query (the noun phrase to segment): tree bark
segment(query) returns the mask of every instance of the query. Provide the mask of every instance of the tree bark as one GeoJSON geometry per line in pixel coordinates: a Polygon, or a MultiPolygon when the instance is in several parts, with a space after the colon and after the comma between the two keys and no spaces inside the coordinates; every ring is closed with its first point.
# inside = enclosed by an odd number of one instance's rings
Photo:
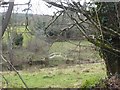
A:
{"type": "MultiPolygon", "coordinates": [[[[105,48],[101,48],[101,52],[103,55],[103,56],[106,66],[108,76],[114,75],[118,74],[116,75],[120,75],[120,53],[117,53],[105,48]]],[[[119,49],[120,51],[120,41],[119,37],[112,37],[112,41],[111,42],[113,47],[119,49]]],[[[105,36],[107,36],[106,34],[105,36]]]]}
{"type": "Polygon", "coordinates": [[[5,18],[2,23],[2,34],[0,38],[2,38],[3,34],[4,36],[4,32],[5,32],[9,22],[11,15],[14,5],[14,0],[10,0],[9,2],[9,6],[7,12],[5,16],[5,18]]]}

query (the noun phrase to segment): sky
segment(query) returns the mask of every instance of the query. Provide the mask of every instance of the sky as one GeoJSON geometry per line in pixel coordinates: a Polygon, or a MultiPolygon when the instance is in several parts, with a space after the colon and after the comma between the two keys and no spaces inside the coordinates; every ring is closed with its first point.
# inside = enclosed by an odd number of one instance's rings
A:
{"type": "MultiPolygon", "coordinates": [[[[43,1],[41,0],[31,0],[31,2],[32,6],[30,11],[28,12],[34,14],[39,14],[44,15],[42,14],[47,15],[53,15],[53,13],[57,11],[55,8],[56,7],[47,8],[49,7],[45,5],[47,4],[43,1]]],[[[26,8],[27,8],[27,5],[21,5],[23,6],[18,5],[16,6],[14,6],[14,11],[12,12],[18,13],[16,12],[22,13],[26,13],[22,11],[26,8]]],[[[15,0],[15,4],[21,4],[28,3],[29,0],[15,0]]],[[[7,10],[8,9],[2,8],[0,8],[0,12],[7,10]]],[[[8,1],[10,0],[6,0],[4,1],[8,1]]]]}
{"type": "MultiPolygon", "coordinates": [[[[49,7],[45,5],[47,4],[43,1],[41,0],[31,0],[32,7],[31,8],[32,12],[31,10],[30,13],[39,14],[45,14],[46,15],[47,14],[52,15],[53,13],[53,12],[57,11],[53,8],[47,8],[49,7]]],[[[30,0],[16,0],[15,3],[26,3],[30,0]]],[[[26,7],[25,5],[24,7],[26,7]]],[[[23,7],[23,9],[24,9],[24,8],[23,7]]]]}
{"type": "MultiPolygon", "coordinates": [[[[42,14],[47,15],[54,15],[54,13],[52,13],[58,11],[55,9],[59,9],[52,6],[51,8],[47,8],[49,7],[45,5],[47,4],[42,0],[31,0],[32,8],[31,6],[31,11],[28,12],[34,14],[39,14],[44,15],[42,14]]],[[[12,12],[17,13],[26,13],[22,11],[26,8],[28,7],[25,5],[23,6],[14,6],[14,11],[12,12]]],[[[28,2],[30,0],[15,0],[15,4],[23,4],[28,2]]],[[[63,0],[66,1],[80,1],[82,3],[85,1],[89,2],[91,0],[63,0]]],[[[0,12],[7,10],[8,9],[2,8],[0,6],[0,12]]],[[[59,0],[49,0],[52,1],[56,1],[54,2],[59,1],[61,0],[59,0]]],[[[3,0],[6,1],[10,1],[8,0],[3,0]]],[[[107,0],[103,0],[106,1],[107,1],[107,0]]],[[[109,0],[110,1],[112,0],[109,0]]]]}
{"type": "MultiPolygon", "coordinates": [[[[56,12],[58,8],[53,7],[53,5],[51,8],[47,8],[49,7],[45,5],[48,3],[46,3],[42,0],[31,0],[31,2],[32,6],[30,11],[28,12],[34,14],[39,14],[44,15],[42,14],[47,15],[54,15],[54,12],[56,12]]],[[[19,12],[20,13],[26,13],[22,11],[26,8],[27,8],[27,5],[22,5],[24,6],[14,6],[14,11],[12,12],[17,13],[19,12]]],[[[15,4],[22,4],[27,3],[30,1],[28,0],[15,0],[15,4]]],[[[0,8],[0,12],[3,11],[7,10],[8,9],[0,8]]],[[[61,1],[59,0],[50,0],[53,1],[61,1]]],[[[80,0],[74,0],[77,1],[82,1],[80,0]]],[[[8,0],[3,0],[6,1],[10,1],[8,0]]]]}

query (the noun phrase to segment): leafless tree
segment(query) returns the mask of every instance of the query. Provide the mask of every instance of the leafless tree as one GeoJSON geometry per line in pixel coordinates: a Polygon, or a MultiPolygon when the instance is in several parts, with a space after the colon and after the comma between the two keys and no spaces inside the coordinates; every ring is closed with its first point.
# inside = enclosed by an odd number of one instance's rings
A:
{"type": "MultiPolygon", "coordinates": [[[[116,4],[116,9],[114,13],[107,14],[110,18],[112,14],[113,17],[115,17],[112,22],[109,17],[109,22],[106,22],[109,23],[114,24],[116,21],[116,24],[117,26],[114,25],[114,27],[115,28],[110,27],[109,25],[107,26],[102,23],[101,20],[100,16],[101,14],[100,12],[102,8],[101,7],[102,5],[103,7],[104,3],[101,3],[100,7],[98,8],[98,5],[96,8],[96,4],[93,2],[84,3],[83,6],[80,2],[76,2],[72,0],[70,1],[72,2],[68,1],[68,2],[63,0],[56,2],[49,0],[44,0],[46,3],[54,6],[63,10],[59,13],[62,14],[63,12],[67,13],[68,17],[73,21],[73,24],[69,27],[66,28],[70,29],[75,26],[76,26],[87,40],[92,43],[96,46],[99,47],[103,58],[104,58],[106,65],[108,75],[115,75],[117,73],[118,76],[120,73],[120,47],[118,46],[119,44],[120,46],[119,40],[120,42],[119,36],[120,38],[120,31],[119,33],[120,28],[119,28],[119,23],[118,24],[117,22],[119,22],[120,13],[120,11],[118,7],[120,6],[120,2],[115,3],[112,5],[116,4]],[[94,38],[91,37],[85,32],[90,31],[91,31],[94,30],[94,34],[93,32],[94,38]],[[111,36],[112,42],[111,44],[106,38],[108,35],[111,36]],[[76,16],[75,16],[68,12],[71,12],[76,14],[76,16]],[[113,45],[112,43],[113,43],[116,44],[118,45],[117,46],[113,45]],[[93,10],[94,8],[94,12],[93,14],[93,10]],[[112,56],[111,58],[109,57],[112,56]],[[114,66],[113,64],[114,62],[114,66]],[[116,13],[118,14],[115,14],[116,13]]],[[[54,19],[48,26],[52,25],[50,24],[53,23],[54,23],[55,19],[54,19]]],[[[111,3],[109,2],[104,4],[106,5],[111,3]]],[[[105,9],[109,12],[111,10],[109,9],[105,9]]],[[[57,19],[59,16],[59,15],[55,18],[57,19]]]]}

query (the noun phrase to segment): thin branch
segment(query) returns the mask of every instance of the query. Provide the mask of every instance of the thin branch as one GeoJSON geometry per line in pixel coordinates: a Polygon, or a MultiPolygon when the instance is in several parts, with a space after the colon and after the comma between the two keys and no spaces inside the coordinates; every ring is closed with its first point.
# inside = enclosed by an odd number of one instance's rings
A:
{"type": "Polygon", "coordinates": [[[10,61],[6,60],[3,56],[2,54],[1,57],[1,58],[10,65],[17,74],[26,88],[28,88],[27,84],[25,82],[19,73],[10,61]]]}
{"type": "Polygon", "coordinates": [[[58,19],[61,14],[62,16],[63,11],[60,11],[60,13],[57,17],[56,15],[56,18],[49,23],[45,28],[45,33],[48,37],[46,30],[58,19]]]}
{"type": "Polygon", "coordinates": [[[31,36],[32,35],[34,34],[29,30],[28,25],[29,27],[29,17],[28,13],[30,9],[31,11],[32,4],[30,4],[31,2],[31,0],[29,0],[28,3],[25,3],[29,6],[22,11],[26,11],[25,18],[26,16],[25,28],[26,31],[30,32],[31,36]]]}
{"type": "Polygon", "coordinates": [[[6,83],[6,87],[4,88],[7,88],[9,83],[8,82],[6,78],[5,79],[4,75],[1,74],[6,83]]]}
{"type": "Polygon", "coordinates": [[[102,30],[100,21],[98,13],[95,7],[95,9],[96,17],[98,24],[100,28],[99,31],[100,29],[100,35],[103,37],[100,39],[104,40],[103,35],[103,31],[102,30]]]}
{"type": "MultiPolygon", "coordinates": [[[[91,24],[95,26],[96,29],[100,31],[100,29],[99,25],[95,24],[98,22],[93,21],[91,17],[93,17],[89,15],[91,14],[87,14],[89,13],[83,9],[82,10],[82,5],[80,5],[78,2],[78,4],[75,2],[72,3],[76,6],[74,7],[70,7],[64,6],[63,8],[63,5],[55,3],[56,2],[47,2],[47,3],[62,9],[70,10],[74,12],[83,14],[91,23],[91,24]],[[79,4],[79,6],[77,5],[79,4]],[[80,9],[80,7],[81,7],[81,8],[80,9]]],[[[104,27],[106,26],[100,26],[103,28],[107,28],[107,31],[113,32],[111,33],[119,36],[120,36],[120,33],[110,28],[104,27]]],[[[105,30],[104,32],[106,32],[105,30]]]]}
{"type": "Polygon", "coordinates": [[[85,29],[80,25],[79,24],[76,19],[71,16],[71,17],[75,22],[76,23],[78,28],[82,33],[88,40],[89,41],[99,47],[102,47],[107,48],[115,52],[116,52],[120,53],[120,50],[116,49],[109,45],[103,42],[101,42],[101,39],[97,39],[95,40],[89,37],[88,36],[84,31],[85,29]]]}
{"type": "MultiPolygon", "coordinates": [[[[120,13],[119,15],[120,11],[118,11],[118,7],[116,2],[115,4],[115,8],[117,15],[116,14],[118,22],[118,26],[120,29],[120,13]]],[[[120,6],[120,2],[117,4],[120,6]]],[[[119,8],[120,8],[120,7],[119,7],[119,8]]]]}

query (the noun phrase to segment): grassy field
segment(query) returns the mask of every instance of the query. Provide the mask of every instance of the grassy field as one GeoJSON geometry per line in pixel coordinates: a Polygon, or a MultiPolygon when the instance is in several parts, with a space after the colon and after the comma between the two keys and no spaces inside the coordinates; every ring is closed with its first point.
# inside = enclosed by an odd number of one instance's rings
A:
{"type": "Polygon", "coordinates": [[[72,41],[70,42],[72,43],[68,42],[57,42],[53,43],[52,47],[50,49],[49,53],[53,53],[58,52],[62,54],[67,55],[67,57],[77,59],[89,59],[100,60],[101,58],[100,59],[98,51],[96,51],[91,47],[94,46],[94,45],[89,42],[85,40],[81,40],[83,41],[80,41],[81,42],[80,45],[80,47],[76,46],[77,45],[79,45],[78,42],[79,44],[79,41],[72,41]]]}
{"type": "MultiPolygon", "coordinates": [[[[94,50],[95,49],[90,47],[93,46],[92,44],[87,41],[83,40],[84,41],[81,41],[80,45],[82,46],[80,47],[79,47],[74,44],[78,44],[78,41],[70,41],[73,43],[65,42],[58,42],[52,43],[54,44],[50,47],[49,51],[45,50],[47,51],[42,51],[44,47],[45,48],[47,47],[43,45],[41,48],[43,48],[38,50],[40,51],[36,52],[35,52],[31,50],[24,48],[17,49],[13,49],[14,53],[14,56],[12,56],[16,59],[14,61],[15,63],[20,62],[28,61],[30,57],[31,59],[32,57],[32,61],[38,61],[40,60],[46,55],[54,53],[55,54],[61,54],[61,56],[57,55],[59,56],[56,55],[55,57],[51,58],[50,59],[51,66],[53,64],[62,64],[66,62],[64,61],[68,59],[71,60],[75,60],[73,61],[77,60],[78,62],[78,60],[82,61],[86,60],[93,61],[101,61],[101,59],[99,55],[99,52],[94,50]],[[86,47],[83,47],[84,46],[86,47]],[[42,53],[43,52],[45,53],[42,53]]],[[[33,46],[31,47],[35,47],[37,46],[33,46]]],[[[5,54],[7,52],[6,50],[5,54]]],[[[40,47],[40,44],[39,45],[40,47]]]]}
{"type": "MultiPolygon", "coordinates": [[[[29,88],[36,88],[57,87],[62,87],[66,88],[68,87],[72,88],[79,87],[88,87],[93,86],[97,83],[103,78],[106,76],[104,64],[100,63],[95,63],[93,64],[84,64],[72,66],[62,66],[51,68],[38,69],[38,67],[32,67],[28,70],[19,71],[19,72],[25,81],[29,88]]],[[[20,87],[24,87],[24,86],[21,81],[18,77],[16,73],[14,72],[3,72],[3,73],[6,78],[8,83],[8,87],[13,87],[11,88],[20,87]]],[[[5,88],[5,81],[3,78],[3,85],[5,88]]]]}
{"type": "MultiPolygon", "coordinates": [[[[32,38],[28,33],[24,33],[23,36],[24,38],[23,43],[23,47],[21,48],[14,48],[13,50],[14,54],[13,56],[14,60],[17,64],[21,62],[29,61],[29,58],[32,58],[32,61],[40,61],[43,56],[54,53],[56,54],[57,53],[61,54],[61,56],[56,56],[52,58],[49,59],[50,64],[53,65],[58,65],[54,67],[48,67],[41,68],[40,65],[26,67],[25,66],[23,70],[19,71],[19,72],[25,81],[29,88],[40,88],[45,87],[43,88],[50,87],[62,87],[66,88],[68,87],[72,88],[79,87],[88,87],[93,86],[101,80],[101,79],[106,77],[105,69],[105,65],[101,62],[102,63],[94,63],[74,64],[66,64],[65,61],[69,59],[69,60],[86,61],[101,61],[98,51],[94,50],[95,49],[91,47],[95,47],[93,46],[94,45],[85,40],[82,40],[80,44],[80,47],[76,45],[78,45],[79,41],[74,41],[54,42],[48,51],[43,49],[45,48],[46,49],[46,45],[42,44],[41,43],[40,41],[36,40],[37,45],[38,46],[34,45],[34,43],[36,42],[31,43],[33,44],[33,46],[29,48],[27,46],[27,42],[30,41],[32,42],[33,35],[32,38]],[[34,48],[36,49],[36,46],[39,51],[35,52],[34,53],[34,48]]],[[[17,87],[24,87],[23,83],[21,81],[15,72],[11,71],[4,71],[3,74],[5,77],[8,83],[8,87],[14,88],[17,87]]],[[[17,32],[21,33],[22,32],[24,31],[24,28],[20,27],[22,28],[18,28],[17,32]]],[[[7,42],[7,33],[5,33],[4,39],[3,41],[7,42]]],[[[3,87],[6,87],[6,82],[4,78],[3,81],[3,87]]],[[[7,58],[8,56],[7,51],[6,51],[2,53],[4,53],[7,58]]],[[[35,39],[33,40],[34,42],[35,40],[35,39]]]]}

